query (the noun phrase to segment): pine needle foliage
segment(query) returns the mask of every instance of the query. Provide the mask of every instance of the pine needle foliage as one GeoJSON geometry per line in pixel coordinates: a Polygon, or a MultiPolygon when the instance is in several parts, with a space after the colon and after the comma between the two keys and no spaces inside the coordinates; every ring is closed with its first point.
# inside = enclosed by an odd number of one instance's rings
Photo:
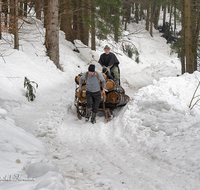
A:
{"type": "Polygon", "coordinates": [[[37,87],[38,88],[38,84],[36,82],[32,81],[31,81],[26,77],[25,76],[24,83],[24,88],[26,88],[26,92],[25,96],[27,97],[28,101],[33,101],[36,97],[35,92],[36,94],[36,90],[37,87]],[[34,85],[35,83],[36,89],[35,87],[33,85],[33,83],[34,85]]]}
{"type": "Polygon", "coordinates": [[[140,62],[139,57],[139,53],[136,47],[132,45],[124,45],[126,46],[122,45],[123,51],[126,55],[132,59],[133,55],[135,55],[135,62],[139,63],[140,62]]]}

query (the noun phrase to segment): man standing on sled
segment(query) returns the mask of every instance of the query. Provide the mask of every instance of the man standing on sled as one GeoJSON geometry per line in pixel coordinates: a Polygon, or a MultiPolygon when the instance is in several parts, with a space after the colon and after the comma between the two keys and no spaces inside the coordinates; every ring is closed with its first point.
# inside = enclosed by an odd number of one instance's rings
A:
{"type": "Polygon", "coordinates": [[[87,102],[86,111],[86,115],[85,120],[88,121],[89,121],[91,115],[91,122],[94,124],[96,121],[96,117],[99,107],[101,101],[100,82],[101,80],[102,84],[103,92],[105,95],[105,80],[101,72],[95,72],[95,65],[91,64],[88,68],[88,72],[83,73],[82,77],[80,78],[79,85],[79,93],[82,89],[82,84],[85,79],[86,81],[86,96],[87,102]]]}
{"type": "Polygon", "coordinates": [[[120,74],[119,65],[118,67],[119,63],[119,62],[117,58],[114,54],[110,52],[110,48],[107,44],[104,49],[105,53],[103,53],[100,57],[99,61],[98,61],[101,65],[103,67],[103,71],[106,75],[107,73],[108,78],[112,79],[114,80],[116,84],[120,85],[120,74]]]}

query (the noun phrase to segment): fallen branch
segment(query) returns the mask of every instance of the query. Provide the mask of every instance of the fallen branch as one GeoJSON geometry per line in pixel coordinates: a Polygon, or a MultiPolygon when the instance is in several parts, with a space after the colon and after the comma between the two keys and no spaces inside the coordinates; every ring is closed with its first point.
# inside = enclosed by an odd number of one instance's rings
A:
{"type": "Polygon", "coordinates": [[[200,81],[196,75],[195,76],[199,82],[196,88],[194,93],[190,102],[190,103],[189,107],[191,111],[195,105],[200,101],[200,99],[196,100],[196,101],[193,105],[192,107],[192,104],[193,100],[198,97],[200,96],[200,95],[195,96],[198,89],[200,85],[200,81]]]}

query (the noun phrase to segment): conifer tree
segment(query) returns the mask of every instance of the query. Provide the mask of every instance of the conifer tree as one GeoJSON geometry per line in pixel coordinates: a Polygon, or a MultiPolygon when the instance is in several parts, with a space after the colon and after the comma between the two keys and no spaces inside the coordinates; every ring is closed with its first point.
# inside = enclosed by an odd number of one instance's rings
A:
{"type": "Polygon", "coordinates": [[[47,19],[46,30],[46,34],[45,43],[47,51],[47,54],[57,67],[58,69],[62,69],[61,68],[59,61],[59,35],[58,18],[58,0],[48,0],[47,13],[47,19]]]}
{"type": "Polygon", "coordinates": [[[96,42],[95,38],[96,34],[95,27],[96,27],[95,20],[95,0],[90,0],[91,10],[91,48],[92,50],[96,50],[96,43],[95,40],[96,42]]]}

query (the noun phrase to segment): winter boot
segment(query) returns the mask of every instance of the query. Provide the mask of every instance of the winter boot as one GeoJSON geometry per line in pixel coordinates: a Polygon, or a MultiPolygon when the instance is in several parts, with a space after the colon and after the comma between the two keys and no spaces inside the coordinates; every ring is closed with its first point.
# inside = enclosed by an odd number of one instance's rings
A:
{"type": "Polygon", "coordinates": [[[91,117],[91,112],[92,108],[86,108],[86,112],[85,121],[89,121],[90,115],[91,117]]]}
{"type": "Polygon", "coordinates": [[[97,114],[93,112],[92,111],[91,122],[92,124],[96,123],[96,116],[97,114]]]}

